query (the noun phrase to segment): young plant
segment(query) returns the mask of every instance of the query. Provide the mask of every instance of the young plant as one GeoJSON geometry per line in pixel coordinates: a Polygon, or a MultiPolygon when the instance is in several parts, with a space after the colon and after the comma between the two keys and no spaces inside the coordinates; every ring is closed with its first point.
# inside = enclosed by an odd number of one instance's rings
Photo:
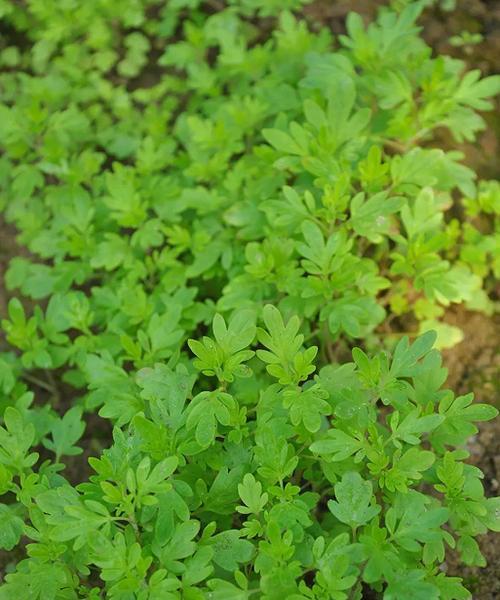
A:
{"type": "Polygon", "coordinates": [[[6,337],[0,355],[0,545],[9,555],[0,598],[171,600],[274,598],[354,600],[367,586],[384,599],[459,600],[470,597],[459,579],[440,571],[448,549],[453,547],[467,565],[485,564],[475,537],[498,526],[499,499],[484,497],[481,471],[467,463],[466,440],[477,431],[475,422],[494,418],[496,409],[441,388],[447,375],[436,348],[454,344],[462,334],[441,320],[451,303],[492,314],[498,265],[498,183],[478,182],[457,151],[434,148],[434,131],[445,127],[456,142],[473,141],[500,86],[499,76],[483,78],[451,57],[435,56],[419,36],[418,17],[429,1],[396,2],[367,27],[354,12],[347,18],[345,35],[337,37],[298,14],[305,0],[229,2],[96,0],[79,3],[32,0],[27,7],[7,0],[0,3],[6,34],[0,49],[2,101],[0,105],[0,206],[24,250],[10,260],[4,281],[11,297],[1,323],[6,337]],[[338,362],[349,348],[354,362],[338,362]],[[460,210],[450,212],[460,194],[460,210]]]}
{"type": "MultiPolygon", "coordinates": [[[[485,564],[474,537],[490,529],[500,531],[499,498],[485,498],[479,469],[466,464],[465,440],[477,431],[474,422],[492,419],[498,412],[491,405],[472,403],[472,394],[455,398],[451,390],[440,390],[446,375],[439,354],[432,348],[436,335],[429,332],[411,344],[403,337],[390,356],[383,351],[370,357],[356,347],[352,363],[326,365],[314,376],[316,347],[303,348],[297,317],[285,322],[276,307],[265,305],[258,337],[267,350],[259,349],[252,362],[258,392],[238,366],[228,379],[218,369],[222,348],[246,352],[256,333],[247,312],[238,312],[227,328],[219,314],[212,323],[217,342],[206,336],[202,348],[192,339],[189,344],[203,358],[194,364],[214,382],[192,375],[181,365],[142,370],[137,375],[120,373],[131,395],[141,399],[140,410],[126,415],[114,429],[112,445],[90,461],[94,474],[75,488],[47,461],[37,467],[38,454],[31,451],[37,433],[28,412],[8,407],[0,434],[2,491],[10,500],[4,505],[0,541],[8,551],[27,538],[27,556],[0,588],[0,597],[101,597],[99,590],[91,588],[92,573],[99,575],[109,598],[179,598],[276,597],[345,599],[359,597],[362,583],[390,598],[405,598],[411,580],[413,598],[469,598],[459,578],[448,577],[439,569],[448,548],[456,548],[467,565],[485,564]]],[[[78,415],[69,413],[52,430],[53,442],[45,444],[57,456],[75,454],[72,444],[79,438],[78,415]]],[[[97,389],[110,404],[122,396],[112,378],[102,379],[97,389]]]]}

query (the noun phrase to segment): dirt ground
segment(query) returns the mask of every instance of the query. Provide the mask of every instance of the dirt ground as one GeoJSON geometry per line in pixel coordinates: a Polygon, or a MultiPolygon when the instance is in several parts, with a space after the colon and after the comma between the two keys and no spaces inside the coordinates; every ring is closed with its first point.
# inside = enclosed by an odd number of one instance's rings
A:
{"type": "MultiPolygon", "coordinates": [[[[473,391],[477,401],[490,403],[499,407],[500,391],[500,318],[488,318],[481,314],[468,312],[461,309],[448,312],[447,321],[462,328],[464,332],[464,341],[455,347],[444,352],[444,362],[449,370],[448,385],[458,394],[463,394],[473,391]]],[[[448,558],[446,566],[448,573],[463,577],[475,600],[498,600],[500,596],[500,535],[491,531],[477,539],[488,564],[484,569],[464,567],[453,553],[448,558]]],[[[469,441],[470,461],[484,472],[484,484],[486,495],[490,497],[500,495],[500,417],[491,422],[479,424],[479,433],[469,441]]]]}
{"type": "MultiPolygon", "coordinates": [[[[7,304],[9,295],[5,285],[5,276],[7,269],[9,260],[15,256],[19,256],[21,250],[16,241],[16,233],[14,228],[6,224],[0,214],[0,318],[4,318],[7,314],[7,304]]],[[[0,339],[0,344],[3,345],[3,333],[0,339]]]]}

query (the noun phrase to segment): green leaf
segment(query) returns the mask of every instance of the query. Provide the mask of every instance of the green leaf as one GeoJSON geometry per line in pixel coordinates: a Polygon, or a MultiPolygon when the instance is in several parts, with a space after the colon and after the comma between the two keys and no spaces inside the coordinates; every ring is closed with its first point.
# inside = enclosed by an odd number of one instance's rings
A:
{"type": "Polygon", "coordinates": [[[396,496],[394,504],[387,512],[385,520],[388,532],[397,544],[409,552],[419,552],[421,543],[428,542],[440,542],[445,536],[445,532],[439,528],[449,519],[449,509],[442,507],[428,508],[431,499],[413,490],[404,494],[400,493],[396,496]]]}
{"type": "Polygon", "coordinates": [[[472,597],[470,593],[462,584],[462,579],[455,577],[447,577],[444,573],[440,573],[432,579],[432,583],[439,589],[439,598],[442,600],[468,600],[472,597]]]}
{"type": "Polygon", "coordinates": [[[400,210],[405,204],[403,197],[396,196],[388,198],[386,192],[381,192],[366,200],[363,193],[356,195],[351,202],[351,217],[350,222],[352,227],[357,234],[364,237],[375,243],[380,243],[385,235],[389,234],[394,223],[390,216],[400,210]]]}
{"type": "Polygon", "coordinates": [[[390,582],[388,587],[384,594],[384,598],[388,600],[398,600],[403,597],[409,600],[439,600],[441,597],[438,587],[426,581],[425,582],[426,574],[425,570],[413,570],[405,573],[404,577],[400,577],[390,582]]]}
{"type": "Polygon", "coordinates": [[[249,541],[240,539],[242,533],[237,530],[227,530],[212,537],[210,542],[214,549],[214,560],[219,566],[228,571],[235,571],[240,563],[246,563],[250,561],[255,552],[253,544],[249,541]]]}
{"type": "Polygon", "coordinates": [[[435,455],[431,452],[414,447],[409,449],[402,454],[396,452],[393,462],[393,466],[384,473],[383,482],[386,488],[390,491],[395,491],[406,492],[410,482],[418,481],[423,478],[423,473],[427,471],[435,462],[435,455]]]}
{"type": "Polygon", "coordinates": [[[245,506],[237,506],[236,510],[240,513],[245,514],[259,514],[267,503],[269,497],[267,493],[262,493],[262,484],[256,480],[252,474],[248,473],[244,475],[243,483],[238,484],[238,493],[245,506]]]}
{"type": "Polygon", "coordinates": [[[108,271],[113,271],[123,264],[128,259],[130,250],[126,239],[112,233],[106,233],[105,238],[97,247],[95,255],[91,258],[91,266],[96,269],[103,268],[108,271]]]}
{"type": "Polygon", "coordinates": [[[318,385],[314,385],[305,389],[300,388],[285,390],[283,393],[283,405],[289,410],[291,423],[296,426],[302,422],[307,430],[314,433],[320,429],[322,420],[322,416],[331,414],[331,408],[327,401],[328,393],[318,385]]]}
{"type": "Polygon", "coordinates": [[[380,506],[373,502],[374,499],[372,485],[369,481],[364,481],[360,474],[356,472],[345,473],[340,482],[334,486],[336,500],[329,500],[328,505],[329,511],[340,521],[353,527],[357,527],[365,524],[375,517],[381,511],[380,506]]]}
{"type": "Polygon", "coordinates": [[[407,337],[403,337],[397,345],[394,351],[390,370],[390,374],[394,377],[409,377],[413,375],[419,360],[423,358],[432,348],[436,339],[436,332],[430,331],[417,338],[411,346],[410,345],[407,337]]]}
{"type": "Polygon", "coordinates": [[[12,550],[18,543],[24,531],[24,522],[20,517],[16,515],[12,508],[4,504],[0,504],[0,547],[8,551],[12,550]]]}
{"type": "Polygon", "coordinates": [[[328,323],[330,331],[333,335],[337,335],[343,331],[349,336],[355,338],[360,338],[365,336],[379,324],[383,320],[385,312],[382,307],[377,304],[372,297],[364,296],[357,296],[349,292],[343,298],[332,301],[329,305],[329,310],[328,323]]]}
{"type": "Polygon", "coordinates": [[[253,357],[254,351],[244,350],[253,340],[256,334],[255,319],[255,312],[247,310],[242,310],[234,313],[227,326],[221,314],[215,314],[212,324],[215,340],[204,336],[202,343],[196,340],[188,340],[189,347],[198,358],[193,364],[206,375],[216,375],[220,381],[232,382],[235,376],[249,376],[252,372],[242,363],[253,357]]]}
{"type": "Polygon", "coordinates": [[[307,146],[300,143],[302,140],[297,140],[286,132],[276,129],[264,129],[262,132],[265,139],[277,150],[283,153],[303,156],[307,154],[307,146]]]}
{"type": "Polygon", "coordinates": [[[451,445],[460,445],[464,443],[466,439],[478,431],[473,421],[486,421],[495,418],[498,414],[498,410],[493,406],[487,404],[473,403],[473,394],[468,394],[464,396],[459,396],[455,399],[450,395],[443,397],[439,405],[439,411],[440,415],[444,416],[444,420],[440,426],[432,432],[430,440],[436,447],[441,448],[444,444],[451,445]]]}
{"type": "Polygon", "coordinates": [[[434,414],[423,416],[419,416],[421,412],[417,409],[409,412],[400,423],[399,420],[399,414],[396,410],[392,416],[391,420],[392,438],[398,447],[402,445],[396,440],[400,440],[413,445],[420,443],[420,437],[423,433],[435,430],[446,418],[442,415],[434,414]]]}
{"type": "Polygon", "coordinates": [[[67,456],[77,455],[82,453],[82,449],[74,445],[81,437],[85,429],[85,422],[81,419],[82,411],[80,407],[73,407],[66,412],[62,419],[56,421],[51,429],[52,440],[48,439],[44,439],[44,446],[53,451],[56,455],[56,461],[63,455],[69,455],[67,456]]]}
{"type": "Polygon", "coordinates": [[[338,429],[333,429],[328,431],[327,438],[313,442],[310,447],[311,451],[322,456],[326,456],[336,462],[344,460],[360,450],[363,446],[363,442],[338,429]]]}
{"type": "Polygon", "coordinates": [[[258,350],[257,355],[263,362],[267,363],[267,371],[283,384],[291,384],[295,385],[304,380],[315,370],[312,362],[317,352],[317,347],[311,347],[301,353],[300,349],[304,339],[303,335],[298,333],[300,326],[300,321],[295,315],[285,325],[278,309],[271,305],[266,305],[263,310],[263,317],[267,330],[257,329],[258,340],[269,350],[258,350]]]}

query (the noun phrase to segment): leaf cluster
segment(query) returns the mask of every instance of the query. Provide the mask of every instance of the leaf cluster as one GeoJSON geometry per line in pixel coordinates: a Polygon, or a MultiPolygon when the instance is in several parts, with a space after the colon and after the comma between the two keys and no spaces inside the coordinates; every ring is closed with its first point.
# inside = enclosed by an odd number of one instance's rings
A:
{"type": "Polygon", "coordinates": [[[346,34],[337,37],[300,12],[309,0],[123,0],[32,0],[25,6],[13,0],[0,0],[0,12],[7,34],[0,44],[0,207],[23,249],[9,264],[4,280],[12,297],[1,325],[6,338],[0,353],[0,547],[14,557],[0,588],[0,598],[152,600],[282,600],[359,600],[366,585],[386,600],[461,600],[471,597],[459,579],[440,571],[448,549],[456,549],[465,565],[485,565],[475,536],[500,528],[498,498],[485,498],[481,471],[467,463],[466,443],[479,422],[496,417],[496,408],[441,388],[447,376],[437,349],[457,343],[462,333],[441,320],[451,303],[490,314],[495,310],[493,288],[499,273],[500,189],[497,181],[478,181],[457,151],[434,148],[435,131],[446,128],[457,143],[474,140],[500,86],[499,76],[484,78],[449,56],[434,56],[419,35],[418,17],[429,1],[393,2],[367,27],[355,12],[346,19],[346,34]],[[401,322],[409,325],[414,342],[402,335],[401,322]],[[345,348],[352,352],[352,362],[338,362],[345,348]]]}

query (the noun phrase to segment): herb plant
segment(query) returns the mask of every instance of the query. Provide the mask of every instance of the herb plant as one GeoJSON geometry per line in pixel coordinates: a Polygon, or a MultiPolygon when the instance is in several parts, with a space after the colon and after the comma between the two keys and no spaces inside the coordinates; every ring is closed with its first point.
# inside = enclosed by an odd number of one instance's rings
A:
{"type": "Polygon", "coordinates": [[[441,319],[452,302],[490,314],[495,309],[491,288],[499,273],[499,182],[477,180],[458,152],[433,147],[435,130],[446,127],[457,142],[472,141],[485,124],[478,112],[490,109],[500,78],[465,72],[461,61],[433,54],[420,37],[416,21],[427,2],[406,2],[381,10],[377,21],[367,26],[352,13],[340,38],[298,16],[305,0],[202,2],[198,0],[87,0],[31,0],[26,8],[11,0],[0,0],[0,12],[8,34],[0,52],[0,121],[2,210],[25,250],[11,261],[4,280],[12,296],[2,326],[6,340],[0,355],[0,546],[13,556],[0,589],[0,598],[133,600],[356,599],[369,587],[386,600],[469,599],[461,580],[439,570],[449,548],[455,548],[466,565],[484,565],[475,536],[500,527],[498,498],[484,498],[481,471],[467,463],[466,440],[478,430],[474,423],[495,417],[496,408],[441,388],[447,376],[437,349],[455,343],[462,334],[441,319]],[[112,439],[92,435],[109,422],[112,439]]]}

